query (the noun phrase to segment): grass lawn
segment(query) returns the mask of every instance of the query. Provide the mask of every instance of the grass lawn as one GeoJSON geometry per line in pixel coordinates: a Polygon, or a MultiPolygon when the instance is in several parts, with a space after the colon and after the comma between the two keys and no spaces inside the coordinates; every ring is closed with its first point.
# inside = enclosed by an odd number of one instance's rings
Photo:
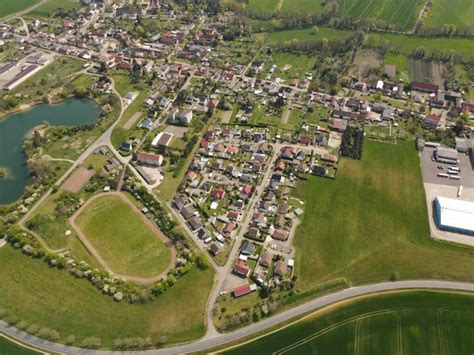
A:
{"type": "Polygon", "coordinates": [[[3,0],[1,1],[0,12],[0,18],[4,17],[11,14],[21,11],[30,7],[36,4],[40,0],[3,0]]]}
{"type": "Polygon", "coordinates": [[[431,6],[425,19],[423,22],[427,27],[434,27],[441,26],[445,24],[451,24],[459,27],[473,25],[474,2],[470,0],[437,0],[432,2],[431,6]]]}
{"type": "Polygon", "coordinates": [[[340,277],[354,284],[366,283],[388,279],[397,270],[403,279],[424,278],[435,278],[474,281],[474,250],[437,242],[430,238],[427,211],[418,158],[412,142],[400,142],[396,145],[365,141],[362,161],[342,160],[335,180],[312,177],[306,182],[299,182],[294,192],[297,197],[305,201],[304,214],[295,236],[296,256],[296,274],[299,278],[298,287],[302,292],[307,291],[319,284],[340,277]]]}
{"type": "Polygon", "coordinates": [[[114,81],[116,90],[120,93],[119,94],[123,97],[129,92],[139,91],[135,88],[135,87],[133,83],[131,82],[131,78],[129,75],[121,74],[112,74],[111,76],[114,81]]]}
{"type": "Polygon", "coordinates": [[[80,345],[84,338],[93,336],[101,338],[103,347],[110,347],[113,339],[133,337],[151,337],[154,343],[162,336],[166,338],[168,344],[196,339],[205,334],[205,310],[208,296],[213,283],[213,273],[210,269],[203,271],[194,269],[180,279],[176,284],[157,299],[148,303],[130,305],[124,302],[118,303],[105,296],[87,281],[75,279],[65,271],[49,268],[45,263],[23,255],[8,245],[0,250],[0,285],[0,307],[20,320],[54,329],[60,333],[62,342],[69,335],[75,335],[77,339],[75,345],[80,345]],[[192,302],[189,301],[192,293],[192,302]]]}
{"type": "Polygon", "coordinates": [[[391,64],[396,66],[396,70],[397,78],[402,80],[407,81],[409,80],[408,73],[408,61],[406,56],[405,55],[401,55],[387,54],[384,58],[383,60],[384,64],[391,64]]]}
{"type": "Polygon", "coordinates": [[[338,16],[348,17],[346,16],[382,20],[388,23],[396,25],[401,28],[406,30],[410,29],[414,26],[424,2],[420,0],[344,0],[339,1],[338,16]]]}
{"type": "Polygon", "coordinates": [[[51,14],[59,9],[72,9],[79,8],[79,2],[75,0],[47,0],[46,3],[38,7],[32,11],[27,14],[30,16],[47,17],[51,15],[51,14]]]}
{"type": "Polygon", "coordinates": [[[171,252],[162,241],[157,238],[155,234],[120,197],[113,195],[107,195],[94,200],[80,213],[76,220],[78,226],[113,270],[120,274],[147,277],[157,275],[164,271],[171,261],[171,252]]]}
{"type": "Polygon", "coordinates": [[[471,311],[474,304],[474,296],[467,294],[430,291],[408,291],[382,294],[364,297],[334,305],[318,311],[287,327],[257,340],[224,352],[228,354],[262,354],[281,353],[298,354],[315,353],[328,354],[402,354],[469,354],[474,346],[474,341],[470,334],[474,326],[474,317],[471,311]]]}
{"type": "Polygon", "coordinates": [[[277,65],[277,69],[273,75],[274,79],[278,77],[285,80],[288,85],[290,79],[296,79],[301,80],[305,78],[305,73],[312,72],[316,61],[316,59],[303,54],[295,54],[283,52],[276,52],[270,57],[266,57],[261,58],[265,61],[265,69],[263,73],[266,77],[273,64],[277,65]]]}

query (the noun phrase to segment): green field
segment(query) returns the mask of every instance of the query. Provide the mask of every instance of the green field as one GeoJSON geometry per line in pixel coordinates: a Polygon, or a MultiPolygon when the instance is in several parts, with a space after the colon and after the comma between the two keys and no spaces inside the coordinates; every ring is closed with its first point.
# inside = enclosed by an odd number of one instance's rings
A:
{"type": "Polygon", "coordinates": [[[121,198],[115,195],[107,195],[94,200],[82,210],[76,221],[79,228],[94,246],[102,257],[110,266],[114,272],[125,275],[147,277],[158,275],[165,270],[171,261],[171,252],[155,234],[121,198]]]}
{"type": "Polygon", "coordinates": [[[267,12],[272,12],[276,10],[279,3],[279,0],[250,0],[247,5],[246,8],[250,10],[253,10],[267,12]]]}
{"type": "Polygon", "coordinates": [[[38,7],[32,11],[28,13],[28,16],[48,17],[54,12],[60,9],[74,9],[79,7],[79,2],[75,0],[47,0],[46,2],[38,7]]]}
{"type": "Polygon", "coordinates": [[[306,182],[298,182],[295,191],[295,196],[305,201],[304,217],[295,234],[296,258],[296,272],[300,293],[314,288],[319,284],[344,277],[349,283],[358,284],[386,280],[396,271],[404,278],[435,278],[474,281],[474,250],[456,247],[434,241],[430,238],[427,211],[417,153],[412,142],[400,142],[396,144],[387,144],[366,140],[362,161],[342,159],[335,180],[312,177],[306,182]]]}
{"type": "Polygon", "coordinates": [[[264,41],[268,43],[282,42],[294,40],[319,39],[325,38],[330,40],[333,39],[344,39],[348,37],[351,33],[350,31],[340,30],[330,28],[326,27],[321,27],[316,30],[312,29],[291,30],[274,32],[267,34],[259,34],[257,38],[264,41]]]}
{"type": "Polygon", "coordinates": [[[0,12],[0,18],[19,12],[28,8],[36,4],[40,0],[14,0],[16,1],[8,0],[3,0],[1,1],[0,12]]]}
{"type": "Polygon", "coordinates": [[[474,25],[474,21],[473,17],[474,11],[474,2],[470,0],[437,0],[432,2],[432,4],[424,21],[423,22],[426,26],[431,27],[441,26],[445,24],[450,24],[459,27],[470,25],[474,25]]]}
{"type": "Polygon", "coordinates": [[[320,13],[324,9],[323,5],[324,1],[318,0],[285,0],[281,9],[284,12],[289,12],[312,13],[320,13]]]}
{"type": "Polygon", "coordinates": [[[381,40],[385,40],[389,42],[393,50],[401,54],[410,55],[418,48],[422,46],[425,49],[426,57],[429,57],[429,53],[433,51],[448,52],[452,50],[470,56],[474,55],[474,41],[469,39],[461,38],[436,38],[438,37],[430,38],[404,35],[390,34],[370,34],[366,39],[365,44],[371,46],[380,46],[381,40]]]}
{"type": "Polygon", "coordinates": [[[411,29],[415,24],[424,2],[421,0],[359,0],[339,0],[338,16],[344,16],[357,17],[371,19],[381,20],[406,30],[411,29]]]}
{"type": "Polygon", "coordinates": [[[224,351],[225,354],[340,354],[414,354],[421,355],[442,354],[449,355],[472,354],[474,347],[474,339],[471,335],[474,324],[474,315],[472,311],[474,304],[474,297],[469,294],[428,291],[408,291],[376,295],[360,298],[320,310],[298,322],[245,345],[224,351]]]}
{"type": "Polygon", "coordinates": [[[27,256],[7,245],[0,249],[0,308],[6,311],[7,315],[13,315],[19,320],[25,320],[31,325],[35,324],[41,327],[46,327],[59,331],[61,343],[70,335],[76,335],[75,345],[80,345],[85,337],[97,337],[101,339],[103,347],[110,347],[113,340],[131,337],[150,337],[155,345],[162,336],[166,344],[194,340],[205,334],[205,312],[208,296],[213,283],[213,273],[211,269],[204,270],[194,269],[180,279],[177,283],[158,298],[145,304],[129,304],[125,302],[115,303],[110,297],[105,296],[86,280],[78,280],[65,271],[48,267],[45,263],[27,256]]]}

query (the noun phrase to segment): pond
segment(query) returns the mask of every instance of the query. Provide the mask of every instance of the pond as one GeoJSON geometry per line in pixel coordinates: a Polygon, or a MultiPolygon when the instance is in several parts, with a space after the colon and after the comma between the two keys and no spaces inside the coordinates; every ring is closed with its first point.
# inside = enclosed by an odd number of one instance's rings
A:
{"type": "Polygon", "coordinates": [[[61,125],[70,126],[78,126],[92,124],[96,122],[100,114],[100,108],[94,101],[90,100],[71,99],[59,104],[41,104],[21,112],[9,115],[0,121],[0,168],[4,169],[7,173],[5,177],[0,178],[0,204],[7,204],[15,201],[20,198],[31,181],[27,164],[27,158],[23,146],[26,134],[35,127],[46,122],[50,125],[55,126],[61,125]]]}

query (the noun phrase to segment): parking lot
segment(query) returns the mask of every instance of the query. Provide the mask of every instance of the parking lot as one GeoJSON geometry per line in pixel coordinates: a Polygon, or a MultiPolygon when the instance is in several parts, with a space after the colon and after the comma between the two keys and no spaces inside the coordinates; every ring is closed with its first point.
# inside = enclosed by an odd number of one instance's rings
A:
{"type": "Polygon", "coordinates": [[[449,164],[440,163],[432,159],[435,148],[425,147],[423,151],[420,154],[420,163],[424,183],[447,185],[448,186],[462,186],[470,188],[474,188],[474,177],[473,162],[471,162],[468,155],[458,153],[459,165],[460,171],[459,175],[462,179],[456,180],[444,177],[439,177],[437,173],[448,173],[449,164]]]}

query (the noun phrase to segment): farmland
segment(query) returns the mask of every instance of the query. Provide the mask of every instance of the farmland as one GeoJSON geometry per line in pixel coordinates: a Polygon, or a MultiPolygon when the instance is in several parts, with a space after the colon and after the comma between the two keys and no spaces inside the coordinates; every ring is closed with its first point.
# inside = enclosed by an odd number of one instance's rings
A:
{"type": "Polygon", "coordinates": [[[78,2],[74,0],[47,0],[46,2],[27,14],[29,16],[49,17],[51,14],[59,9],[73,9],[79,6],[78,2]]]}
{"type": "Polygon", "coordinates": [[[156,235],[157,231],[144,224],[142,220],[122,198],[116,195],[109,195],[94,199],[80,212],[76,219],[78,227],[110,266],[114,272],[126,275],[148,277],[157,275],[164,271],[171,261],[171,254],[170,249],[166,247],[163,241],[158,239],[156,235]]]}
{"type": "Polygon", "coordinates": [[[470,0],[437,0],[432,2],[431,8],[429,10],[425,20],[423,22],[425,26],[432,27],[441,26],[445,24],[454,25],[458,27],[469,25],[473,25],[474,2],[470,0]]]}
{"type": "Polygon", "coordinates": [[[474,341],[470,334],[474,325],[474,317],[471,312],[474,302],[474,297],[468,294],[428,291],[410,291],[383,294],[363,297],[318,311],[298,322],[257,340],[223,352],[227,354],[262,354],[279,353],[300,354],[304,353],[339,354],[353,353],[374,354],[468,354],[474,345],[474,341]]]}
{"type": "Polygon", "coordinates": [[[340,278],[346,279],[349,283],[356,284],[385,280],[395,273],[404,278],[441,278],[473,281],[474,277],[472,270],[474,266],[473,251],[435,242],[430,238],[424,194],[416,151],[411,142],[400,142],[396,145],[365,141],[362,161],[342,160],[335,180],[312,177],[306,182],[298,183],[295,192],[296,197],[305,200],[305,211],[302,222],[296,231],[295,240],[297,251],[296,273],[300,281],[300,292],[308,292],[319,284],[340,278]]]}
{"type": "Polygon", "coordinates": [[[324,7],[322,6],[323,2],[319,0],[285,0],[281,9],[284,12],[290,12],[313,13],[321,13],[324,7]]]}
{"type": "Polygon", "coordinates": [[[26,9],[34,5],[39,1],[37,0],[18,0],[14,1],[2,1],[2,3],[0,9],[0,18],[7,16],[26,9]]]}
{"type": "Polygon", "coordinates": [[[404,35],[390,34],[369,34],[366,39],[366,45],[373,46],[379,46],[382,40],[388,41],[390,43],[393,50],[401,54],[410,55],[419,47],[424,47],[426,57],[429,57],[430,52],[437,51],[448,52],[451,50],[467,55],[474,55],[474,41],[462,38],[430,38],[404,35]]]}
{"type": "Polygon", "coordinates": [[[370,19],[381,20],[406,30],[411,29],[415,24],[424,1],[418,0],[377,0],[368,2],[367,0],[341,0],[338,11],[338,16],[343,16],[358,17],[370,19]]]}
{"type": "Polygon", "coordinates": [[[63,270],[51,268],[41,261],[25,256],[8,245],[0,249],[0,282],[2,286],[0,290],[0,300],[1,308],[18,319],[27,321],[29,325],[36,325],[40,327],[48,327],[59,332],[62,343],[68,335],[76,335],[75,345],[80,345],[85,337],[99,337],[103,347],[110,347],[114,339],[130,337],[150,337],[155,345],[160,338],[168,344],[196,339],[204,335],[206,329],[204,316],[207,299],[213,282],[212,271],[208,269],[203,271],[194,269],[180,279],[179,282],[155,300],[147,303],[130,305],[124,302],[118,303],[105,296],[86,280],[77,280],[63,270]]]}
{"type": "Polygon", "coordinates": [[[260,11],[271,12],[276,10],[279,2],[279,0],[250,0],[247,6],[248,10],[255,10],[260,11]]]}

